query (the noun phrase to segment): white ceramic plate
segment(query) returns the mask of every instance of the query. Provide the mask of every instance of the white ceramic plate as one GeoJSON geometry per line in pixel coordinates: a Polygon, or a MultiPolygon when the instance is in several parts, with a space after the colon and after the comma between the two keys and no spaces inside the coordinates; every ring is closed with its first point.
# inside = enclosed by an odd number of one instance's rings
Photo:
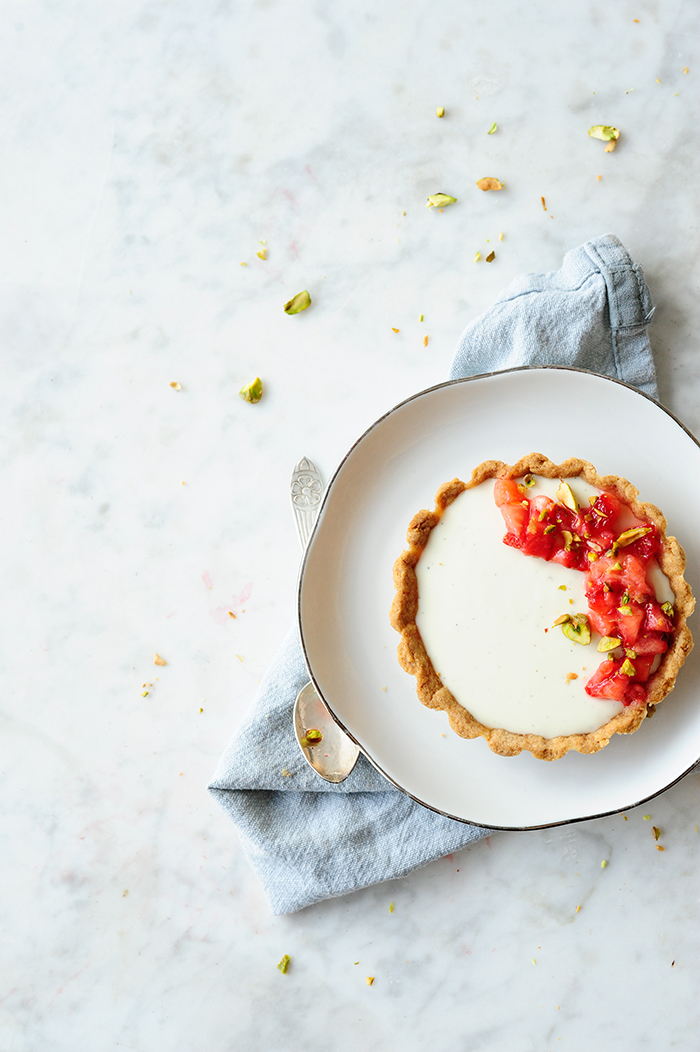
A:
{"type": "Polygon", "coordinates": [[[558,462],[575,455],[591,461],[600,473],[626,476],[640,491],[640,499],[659,505],[688,556],[687,578],[695,594],[700,596],[700,446],[678,421],[654,401],[625,384],[579,370],[559,368],[515,369],[452,382],[423,391],[382,416],[354,445],[332,479],[302,566],[299,589],[299,618],[303,649],[312,679],[338,722],[351,734],[374,765],[397,786],[419,802],[450,817],[493,828],[524,829],[592,818],[629,808],[668,788],[700,760],[700,646],[689,656],[673,692],[635,735],[614,737],[603,751],[586,757],[573,752],[550,764],[526,753],[506,759],[492,753],[483,739],[463,740],[450,730],[445,714],[424,708],[415,695],[415,680],[399,667],[396,656],[398,637],[387,620],[393,596],[392,565],[404,547],[407,524],[418,509],[431,508],[438,485],[456,476],[468,480],[474,467],[488,458],[510,463],[535,450],[558,462]]]}

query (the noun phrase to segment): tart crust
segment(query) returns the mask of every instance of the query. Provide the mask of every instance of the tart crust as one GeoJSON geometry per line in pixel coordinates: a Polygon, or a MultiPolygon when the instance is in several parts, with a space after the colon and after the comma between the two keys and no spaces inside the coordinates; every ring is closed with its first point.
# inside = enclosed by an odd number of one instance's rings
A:
{"type": "Polygon", "coordinates": [[[419,511],[410,522],[407,534],[408,547],[395,562],[393,573],[396,592],[390,614],[391,625],[402,635],[397,656],[403,669],[415,677],[418,698],[426,707],[446,711],[453,731],[465,738],[483,737],[493,752],[503,756],[515,756],[524,750],[543,760],[556,760],[572,750],[584,753],[594,753],[605,747],[613,734],[633,733],[673,688],[679,670],[693,646],[692,636],[685,622],[694,609],[695,599],[683,575],[686,564],[685,553],[676,538],[666,535],[667,522],[661,511],[653,504],[638,501],[638,490],[625,479],[614,475],[600,476],[590,462],[573,457],[558,465],[539,453],[531,453],[512,466],[496,460],[485,461],[474,470],[468,483],[455,478],[439,487],[435,499],[435,509],[419,511]],[[419,597],[415,567],[444,510],[464,491],[496,478],[520,478],[529,473],[548,478],[569,478],[580,477],[597,488],[611,493],[627,505],[638,519],[655,523],[663,543],[656,561],[668,579],[675,598],[676,625],[673,637],[659,667],[647,681],[647,701],[640,704],[631,704],[595,731],[547,738],[533,734],[520,734],[501,728],[487,728],[458,702],[436,673],[422,640],[416,621],[419,597]]]}

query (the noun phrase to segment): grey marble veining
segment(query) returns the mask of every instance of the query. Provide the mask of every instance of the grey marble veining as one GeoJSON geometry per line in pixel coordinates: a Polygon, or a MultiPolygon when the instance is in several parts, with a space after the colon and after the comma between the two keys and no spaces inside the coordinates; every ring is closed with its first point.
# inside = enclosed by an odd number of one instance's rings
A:
{"type": "Polygon", "coordinates": [[[663,402],[696,434],[700,432],[697,155],[699,57],[695,5],[683,0],[625,6],[590,1],[507,5],[281,1],[194,4],[128,0],[118,4],[25,0],[0,8],[0,117],[4,147],[0,176],[0,345],[3,363],[0,480],[3,549],[2,656],[2,1052],[147,1050],[408,1049],[695,1049],[698,1024],[698,774],[630,814],[555,830],[498,835],[396,882],[273,920],[228,820],[205,795],[207,779],[293,617],[298,553],[286,488],[292,467],[307,454],[327,478],[355,438],[392,404],[445,377],[459,333],[519,272],[555,270],[568,248],[611,230],[644,269],[658,310],[651,331],[663,402]],[[623,133],[614,154],[585,134],[592,123],[614,123],[623,133]],[[313,309],[290,319],[280,307],[303,287],[312,294],[313,309]],[[263,401],[251,407],[236,392],[259,374],[266,385],[263,401]],[[441,190],[459,199],[442,214],[425,208],[426,196],[441,190]],[[507,190],[483,195],[473,184],[484,175],[500,177],[507,190]],[[285,952],[293,959],[286,977],[275,966],[285,952]]]}

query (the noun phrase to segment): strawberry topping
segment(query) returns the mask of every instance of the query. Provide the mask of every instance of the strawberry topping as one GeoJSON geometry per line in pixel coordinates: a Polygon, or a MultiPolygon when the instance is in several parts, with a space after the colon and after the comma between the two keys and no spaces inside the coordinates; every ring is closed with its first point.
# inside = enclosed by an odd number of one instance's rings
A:
{"type": "Polygon", "coordinates": [[[584,686],[590,696],[620,701],[625,705],[646,703],[646,686],[654,661],[665,652],[674,629],[672,604],[660,604],[647,578],[649,566],[661,549],[661,540],[656,524],[646,522],[622,530],[624,506],[613,494],[601,492],[588,508],[579,508],[567,483],[561,485],[556,501],[545,495],[528,496],[528,487],[511,479],[496,479],[493,495],[506,523],[505,543],[529,555],[584,572],[589,624],[603,639],[609,654],[584,686]]]}

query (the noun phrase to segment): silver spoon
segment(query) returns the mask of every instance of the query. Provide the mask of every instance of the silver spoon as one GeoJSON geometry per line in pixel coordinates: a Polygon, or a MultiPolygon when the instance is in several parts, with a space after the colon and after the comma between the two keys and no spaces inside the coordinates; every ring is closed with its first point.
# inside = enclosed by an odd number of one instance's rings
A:
{"type": "Polygon", "coordinates": [[[359,748],[341,729],[333,719],[314,687],[313,683],[308,682],[297,695],[294,707],[294,726],[297,739],[304,757],[316,773],[328,782],[339,783],[345,780],[354,768],[359,755],[359,748]]]}
{"type": "MultiPolygon", "coordinates": [[[[295,700],[293,718],[295,734],[301,750],[307,762],[319,776],[332,783],[339,783],[345,780],[354,768],[359,755],[359,748],[337,724],[310,681],[301,690],[295,700]]],[[[320,506],[323,488],[320,476],[313,463],[306,458],[302,458],[293,471],[290,490],[293,512],[299,538],[303,551],[307,546],[320,506]]]]}

